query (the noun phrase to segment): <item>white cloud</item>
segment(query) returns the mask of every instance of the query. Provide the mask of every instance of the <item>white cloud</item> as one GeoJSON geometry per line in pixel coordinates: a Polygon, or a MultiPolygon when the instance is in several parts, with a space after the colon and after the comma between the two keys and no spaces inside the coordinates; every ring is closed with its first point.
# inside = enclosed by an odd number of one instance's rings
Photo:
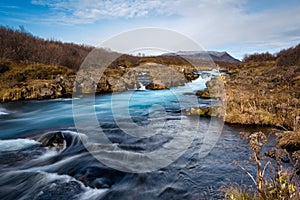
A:
{"type": "Polygon", "coordinates": [[[83,24],[95,22],[99,20],[115,18],[122,19],[136,19],[142,16],[147,16],[143,22],[137,22],[133,20],[126,23],[131,23],[127,28],[138,28],[144,26],[153,26],[175,30],[192,38],[207,49],[226,47],[235,52],[239,58],[244,52],[257,50],[262,51],[270,49],[277,49],[294,45],[300,41],[300,16],[299,12],[300,8],[300,4],[293,6],[289,6],[288,1],[285,8],[273,8],[271,4],[268,10],[258,9],[253,10],[249,9],[249,0],[148,0],[57,0],[51,1],[43,0],[32,0],[33,4],[48,6],[53,11],[52,15],[48,19],[49,21],[70,24],[83,24]],[[163,16],[169,16],[167,20],[163,16]],[[157,16],[162,16],[159,20],[157,16]],[[174,19],[169,17],[174,15],[174,19]]]}
{"type": "MultiPolygon", "coordinates": [[[[171,0],[167,0],[163,1],[159,0],[111,0],[108,1],[104,0],[78,0],[74,1],[70,0],[56,0],[52,1],[42,0],[32,0],[32,4],[46,6],[50,7],[54,11],[59,15],[62,22],[77,24],[78,23],[91,23],[101,19],[116,18],[131,18],[144,16],[149,15],[168,15],[173,13],[172,8],[168,5],[173,3],[171,0]]],[[[56,21],[58,18],[56,15],[56,21]]]]}
{"type": "Polygon", "coordinates": [[[176,22],[176,26],[179,27],[181,32],[188,35],[202,45],[207,49],[219,48],[224,46],[229,47],[231,46],[231,50],[237,52],[236,55],[240,57],[249,50],[254,51],[265,51],[269,50],[274,51],[297,44],[300,40],[300,16],[299,12],[300,8],[300,3],[298,6],[275,9],[269,8],[269,10],[262,10],[258,12],[254,12],[248,9],[247,1],[233,0],[214,1],[204,0],[199,1],[195,0],[180,1],[176,6],[181,9],[177,9],[179,14],[184,16],[176,22]]]}

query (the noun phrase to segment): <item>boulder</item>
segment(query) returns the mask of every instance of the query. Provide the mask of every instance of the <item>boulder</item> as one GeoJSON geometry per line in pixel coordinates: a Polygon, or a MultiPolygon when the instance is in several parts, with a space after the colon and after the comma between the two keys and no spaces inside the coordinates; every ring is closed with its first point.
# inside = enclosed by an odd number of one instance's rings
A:
{"type": "Polygon", "coordinates": [[[201,98],[207,99],[214,98],[218,98],[220,99],[225,98],[226,94],[225,93],[223,81],[223,76],[215,76],[217,77],[212,77],[211,80],[206,82],[206,88],[203,90],[198,90],[196,93],[197,96],[201,98]]]}
{"type": "Polygon", "coordinates": [[[188,110],[187,115],[192,116],[199,116],[216,117],[223,117],[224,115],[222,107],[214,106],[210,106],[212,107],[208,107],[198,108],[192,107],[188,110]]]}
{"type": "Polygon", "coordinates": [[[199,90],[196,92],[196,96],[197,96],[204,99],[209,99],[214,97],[211,97],[211,96],[208,89],[207,88],[204,90],[199,90]]]}
{"type": "Polygon", "coordinates": [[[146,89],[151,90],[159,90],[170,89],[165,85],[161,83],[153,82],[146,86],[146,89]]]}
{"type": "Polygon", "coordinates": [[[40,137],[38,140],[42,145],[47,147],[57,149],[55,150],[60,150],[64,148],[65,143],[65,139],[62,132],[50,132],[40,137]]]}

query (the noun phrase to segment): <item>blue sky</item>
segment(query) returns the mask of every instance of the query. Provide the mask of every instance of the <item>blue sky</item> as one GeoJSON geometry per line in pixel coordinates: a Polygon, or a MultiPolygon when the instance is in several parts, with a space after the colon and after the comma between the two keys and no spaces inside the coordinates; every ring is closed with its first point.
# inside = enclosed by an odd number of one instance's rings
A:
{"type": "Polygon", "coordinates": [[[0,0],[0,24],[17,29],[21,24],[26,30],[34,35],[44,38],[97,46],[108,39],[123,32],[135,29],[148,27],[163,28],[177,32],[190,38],[207,50],[227,51],[236,57],[241,59],[246,53],[261,52],[269,51],[274,52],[300,43],[300,0],[181,0],[57,0],[49,1],[45,0],[0,0]]]}

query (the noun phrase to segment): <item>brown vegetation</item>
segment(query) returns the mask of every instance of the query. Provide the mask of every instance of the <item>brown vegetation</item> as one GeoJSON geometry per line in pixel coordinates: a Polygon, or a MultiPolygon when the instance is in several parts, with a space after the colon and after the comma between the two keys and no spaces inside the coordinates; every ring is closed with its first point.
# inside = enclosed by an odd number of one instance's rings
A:
{"type": "Polygon", "coordinates": [[[229,75],[227,76],[225,86],[227,99],[226,117],[226,121],[230,123],[250,124],[269,125],[281,127],[285,129],[297,129],[299,126],[300,100],[300,66],[286,66],[278,67],[276,61],[270,61],[266,62],[255,62],[243,63],[238,66],[228,67],[227,70],[229,75]]]}
{"type": "Polygon", "coordinates": [[[251,190],[242,188],[239,186],[233,186],[225,187],[224,191],[226,199],[235,200],[248,200],[252,199],[256,200],[268,200],[279,199],[277,200],[293,199],[298,200],[300,197],[300,193],[299,176],[297,175],[297,171],[299,168],[298,164],[299,158],[292,156],[285,150],[279,148],[275,148],[266,153],[269,158],[263,156],[262,149],[267,142],[267,138],[265,134],[261,132],[256,132],[254,133],[242,133],[242,136],[249,141],[249,148],[253,151],[253,155],[249,158],[256,166],[256,176],[252,175],[246,168],[241,165],[236,161],[234,161],[235,166],[236,165],[246,173],[251,178],[253,182],[256,187],[256,190],[251,190]],[[288,159],[291,164],[293,170],[283,169],[282,164],[284,158],[288,159]],[[270,157],[275,160],[275,166],[273,166],[270,157]],[[269,175],[266,175],[266,172],[269,172],[269,175]],[[265,164],[263,164],[263,160],[265,160],[265,164]]]}
{"type": "Polygon", "coordinates": [[[36,37],[29,33],[24,31],[24,28],[20,30],[15,30],[0,26],[0,59],[5,60],[11,60],[26,63],[24,64],[33,63],[41,63],[49,65],[58,65],[67,67],[76,70],[79,68],[84,59],[93,48],[83,45],[79,45],[72,43],[63,43],[58,41],[50,40],[46,40],[36,37]]]}
{"type": "Polygon", "coordinates": [[[262,53],[257,53],[250,55],[246,55],[244,59],[243,58],[243,62],[261,62],[272,61],[276,61],[277,66],[289,66],[300,65],[300,44],[297,45],[297,46],[282,50],[280,52],[273,54],[268,53],[270,52],[262,53]]]}
{"type": "Polygon", "coordinates": [[[278,142],[279,147],[286,149],[289,151],[299,151],[300,149],[300,132],[299,130],[297,131],[285,131],[281,136],[278,142]]]}
{"type": "MultiPolygon", "coordinates": [[[[90,46],[74,44],[75,43],[65,43],[53,40],[45,40],[32,35],[33,34],[26,32],[23,27],[19,30],[15,30],[1,26],[0,27],[0,60],[10,60],[25,63],[25,64],[32,63],[41,63],[49,65],[58,65],[67,67],[74,70],[78,70],[86,56],[95,48],[90,46]]],[[[123,54],[124,55],[113,52],[110,53],[117,55],[118,58],[111,63],[111,68],[118,68],[119,66],[134,67],[144,63],[154,63],[168,65],[192,65],[186,60],[179,56],[160,56],[140,57],[123,54]]],[[[2,68],[0,65],[0,72],[2,68]]]]}
{"type": "Polygon", "coordinates": [[[275,60],[275,57],[271,54],[268,52],[264,53],[257,53],[245,56],[245,59],[244,57],[243,62],[259,62],[270,61],[275,60]]]}
{"type": "Polygon", "coordinates": [[[287,66],[300,65],[300,44],[297,45],[297,46],[286,49],[281,51],[277,54],[277,58],[278,60],[277,62],[278,66],[287,66]]]}

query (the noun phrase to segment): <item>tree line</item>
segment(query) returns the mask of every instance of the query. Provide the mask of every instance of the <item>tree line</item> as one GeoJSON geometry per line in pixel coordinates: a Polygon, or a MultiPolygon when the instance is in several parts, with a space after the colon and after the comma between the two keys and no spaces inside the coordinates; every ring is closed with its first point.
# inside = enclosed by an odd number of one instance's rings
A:
{"type": "Polygon", "coordinates": [[[297,45],[297,46],[286,49],[284,49],[278,52],[279,53],[272,54],[268,52],[262,53],[257,53],[249,55],[246,55],[243,60],[245,62],[257,62],[272,61],[276,61],[278,66],[287,66],[300,65],[300,44],[297,45]]]}
{"type": "Polygon", "coordinates": [[[93,48],[89,46],[84,45],[80,45],[72,43],[64,43],[59,41],[49,40],[42,39],[32,35],[31,33],[25,31],[24,27],[20,27],[20,30],[17,30],[2,26],[0,26],[0,59],[16,61],[26,63],[40,63],[52,65],[61,65],[75,70],[79,69],[80,66],[84,59],[93,48]]]}

